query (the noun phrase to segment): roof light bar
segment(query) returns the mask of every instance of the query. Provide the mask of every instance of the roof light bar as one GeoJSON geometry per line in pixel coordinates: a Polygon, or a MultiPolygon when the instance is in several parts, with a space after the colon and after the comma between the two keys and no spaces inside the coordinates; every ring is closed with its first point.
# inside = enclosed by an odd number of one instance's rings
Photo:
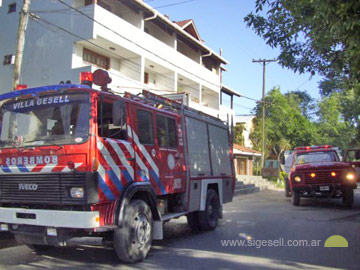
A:
{"type": "Polygon", "coordinates": [[[295,150],[304,150],[319,149],[328,149],[333,147],[330,145],[321,145],[319,146],[306,146],[296,147],[295,150]]]}

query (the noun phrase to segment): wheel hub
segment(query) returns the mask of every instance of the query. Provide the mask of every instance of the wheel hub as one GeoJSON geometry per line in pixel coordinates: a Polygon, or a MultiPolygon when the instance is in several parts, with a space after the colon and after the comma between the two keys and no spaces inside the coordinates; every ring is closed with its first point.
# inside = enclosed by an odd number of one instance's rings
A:
{"type": "Polygon", "coordinates": [[[134,240],[133,244],[140,246],[144,245],[150,239],[151,235],[151,227],[149,222],[147,218],[144,214],[140,214],[136,216],[134,221],[135,225],[135,242],[134,240]]]}

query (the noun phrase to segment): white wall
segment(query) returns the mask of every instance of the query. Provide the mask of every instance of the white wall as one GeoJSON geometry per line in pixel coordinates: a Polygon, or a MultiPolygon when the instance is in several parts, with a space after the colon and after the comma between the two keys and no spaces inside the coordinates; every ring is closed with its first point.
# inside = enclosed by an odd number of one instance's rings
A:
{"type": "Polygon", "coordinates": [[[0,32],[0,92],[5,92],[10,91],[12,86],[13,70],[13,65],[8,65],[4,66],[3,64],[4,56],[11,54],[15,55],[17,30],[18,26],[19,13],[18,11],[22,1],[20,0],[14,1],[4,0],[0,9],[0,25],[2,26],[2,30],[0,32]],[[8,14],[8,5],[15,2],[17,3],[17,11],[13,13],[8,14]]]}
{"type": "MultiPolygon", "coordinates": [[[[146,88],[142,81],[144,60],[139,57],[158,64],[169,72],[160,72],[165,76],[153,74],[156,83],[156,87],[165,90],[175,90],[177,74],[181,74],[193,82],[190,86],[179,85],[182,91],[189,92],[191,97],[201,100],[201,86],[207,87],[215,92],[220,93],[220,77],[184,55],[176,50],[173,46],[176,42],[175,37],[168,34],[156,27],[156,33],[162,41],[143,32],[138,26],[142,24],[141,13],[134,16],[131,12],[126,12],[127,7],[119,8],[122,4],[116,3],[114,8],[125,20],[96,5],[80,7],[81,11],[110,28],[112,31],[104,27],[73,11],[65,12],[37,13],[41,18],[49,21],[71,32],[76,36],[70,35],[54,27],[49,26],[42,21],[29,20],[26,36],[21,82],[31,87],[49,84],[56,84],[62,81],[70,80],[75,83],[79,83],[79,71],[94,71],[95,67],[85,66],[82,57],[83,46],[87,46],[86,40],[92,42],[97,41],[117,45],[139,56],[128,60],[123,60],[105,52],[99,52],[111,58],[110,75],[113,75],[113,82],[110,86],[121,91],[121,87],[128,86],[130,90],[139,92],[141,88],[146,88]],[[161,32],[165,33],[161,37],[161,32]]],[[[19,12],[7,14],[8,4],[16,2],[19,9],[22,5],[22,0],[3,0],[0,10],[0,24],[3,28],[0,32],[0,59],[3,59],[4,55],[15,53],[17,28],[18,26],[19,12]]],[[[0,92],[7,92],[11,89],[13,68],[4,65],[0,61],[0,92]]],[[[64,10],[65,6],[56,1],[32,1],[31,10],[50,10],[59,9],[64,10]]],[[[81,6],[84,0],[67,0],[67,3],[81,6]]],[[[193,51],[193,59],[200,59],[200,54],[193,51]]],[[[107,4],[115,3],[107,0],[107,4]]]]}

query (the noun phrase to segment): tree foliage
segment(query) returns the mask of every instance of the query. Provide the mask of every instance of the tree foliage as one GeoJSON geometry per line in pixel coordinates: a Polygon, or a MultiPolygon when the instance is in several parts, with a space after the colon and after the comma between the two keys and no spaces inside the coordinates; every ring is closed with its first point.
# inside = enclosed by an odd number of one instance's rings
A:
{"type": "Polygon", "coordinates": [[[349,99],[345,96],[335,93],[328,97],[324,97],[318,104],[318,109],[317,113],[318,119],[317,126],[318,124],[318,135],[317,144],[326,144],[335,145],[343,149],[348,148],[355,143],[356,139],[356,129],[354,125],[343,117],[342,108],[342,103],[349,99]]]}
{"type": "MultiPolygon", "coordinates": [[[[274,154],[278,157],[285,150],[301,145],[307,145],[312,144],[315,139],[316,132],[313,131],[317,128],[306,116],[303,115],[301,108],[301,103],[297,95],[288,94],[284,95],[281,93],[279,88],[273,88],[267,95],[265,98],[266,109],[265,110],[265,135],[266,155],[274,154]]],[[[262,122],[262,103],[260,103],[255,107],[255,112],[257,116],[255,123],[255,128],[250,137],[256,149],[261,150],[262,122]]]]}
{"type": "MultiPolygon", "coordinates": [[[[330,96],[324,97],[319,101],[315,103],[313,99],[305,92],[291,92],[284,94],[281,93],[279,88],[273,88],[265,98],[266,110],[265,117],[265,152],[266,156],[273,155],[279,156],[282,151],[299,146],[328,144],[339,147],[343,150],[357,145],[358,139],[356,130],[359,128],[360,117],[355,117],[351,114],[347,115],[348,109],[353,109],[360,113],[359,102],[360,98],[357,98],[353,90],[342,93],[332,93],[330,96]],[[309,106],[305,111],[303,106],[309,106]]],[[[254,131],[249,135],[254,145],[255,149],[261,150],[262,126],[262,103],[259,103],[254,110],[256,118],[254,131]]]]}
{"type": "Polygon", "coordinates": [[[256,33],[264,39],[269,46],[280,48],[281,52],[278,58],[281,65],[300,73],[309,72],[313,75],[317,73],[325,77],[320,85],[323,95],[327,95],[333,92],[338,92],[354,88],[359,90],[360,73],[360,0],[331,0],[327,1],[319,0],[256,0],[256,12],[248,14],[244,19],[248,26],[253,28],[256,33]]]}
{"type": "Polygon", "coordinates": [[[243,123],[237,123],[234,128],[234,143],[239,145],[244,146],[245,139],[243,135],[243,133],[245,130],[245,124],[243,123]]]}

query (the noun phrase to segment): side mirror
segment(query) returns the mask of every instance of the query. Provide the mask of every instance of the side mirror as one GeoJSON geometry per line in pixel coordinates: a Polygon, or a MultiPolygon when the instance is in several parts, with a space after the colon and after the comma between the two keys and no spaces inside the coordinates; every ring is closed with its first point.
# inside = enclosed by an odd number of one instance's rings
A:
{"type": "Polygon", "coordinates": [[[125,108],[125,104],[124,102],[120,100],[116,100],[113,104],[112,111],[113,124],[116,126],[122,126],[125,124],[126,120],[125,108]]]}

